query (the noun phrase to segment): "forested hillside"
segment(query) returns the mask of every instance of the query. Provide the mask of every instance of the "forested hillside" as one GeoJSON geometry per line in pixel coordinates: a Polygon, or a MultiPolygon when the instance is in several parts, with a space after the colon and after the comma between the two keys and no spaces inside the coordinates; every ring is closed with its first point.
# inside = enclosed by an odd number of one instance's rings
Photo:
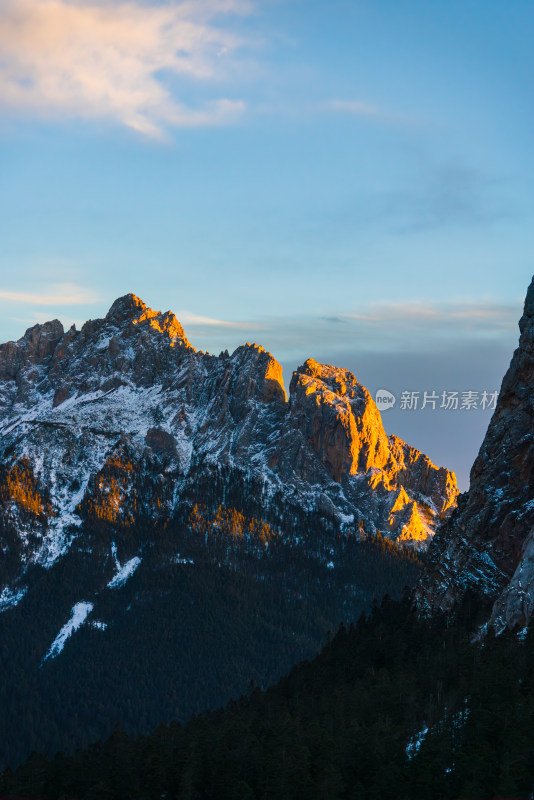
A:
{"type": "Polygon", "coordinates": [[[534,631],[488,638],[483,644],[469,641],[477,607],[467,598],[453,620],[435,619],[431,624],[417,619],[407,603],[387,600],[366,619],[363,615],[355,626],[344,627],[311,663],[304,662],[267,692],[251,687],[246,695],[221,710],[197,717],[184,727],[177,723],[159,727],[151,736],[135,739],[117,728],[110,738],[68,758],[60,754],[50,761],[36,755],[14,773],[6,771],[0,784],[3,794],[57,798],[175,798],[179,800],[420,800],[450,798],[529,797],[534,789],[534,672],[534,631]]]}
{"type": "Polygon", "coordinates": [[[192,714],[214,708],[243,693],[250,684],[267,687],[300,660],[314,656],[342,620],[353,620],[386,592],[400,597],[405,584],[414,584],[422,564],[417,556],[378,536],[365,537],[364,531],[336,537],[315,526],[294,523],[301,536],[284,533],[274,524],[232,508],[194,504],[173,522],[156,526],[145,519],[120,527],[95,515],[87,518],[84,538],[51,570],[34,567],[27,572],[33,590],[0,617],[0,763],[14,766],[36,749],[52,754],[58,750],[69,751],[109,735],[118,722],[130,733],[149,733],[159,722],[187,721],[192,714]],[[52,652],[50,648],[79,602],[93,607],[83,624],[52,652]],[[115,546],[122,561],[122,574],[110,554],[115,546]],[[87,560],[85,547],[90,547],[94,557],[87,560]]]}

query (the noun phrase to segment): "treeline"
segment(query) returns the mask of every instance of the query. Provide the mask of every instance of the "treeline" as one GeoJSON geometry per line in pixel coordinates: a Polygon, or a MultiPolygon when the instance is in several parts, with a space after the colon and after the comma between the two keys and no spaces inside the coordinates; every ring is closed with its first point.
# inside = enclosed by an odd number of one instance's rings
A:
{"type": "Polygon", "coordinates": [[[7,770],[0,780],[0,794],[22,797],[169,800],[404,800],[451,798],[530,797],[534,789],[534,672],[534,631],[488,636],[483,644],[470,641],[477,606],[469,597],[454,619],[419,620],[406,603],[386,600],[367,617],[362,615],[356,625],[343,628],[312,662],[302,663],[276,685],[265,692],[251,686],[245,696],[223,709],[194,718],[186,725],[160,726],[151,736],[134,738],[117,728],[108,740],[67,757],[61,753],[51,760],[35,754],[15,772],[7,770]]]}

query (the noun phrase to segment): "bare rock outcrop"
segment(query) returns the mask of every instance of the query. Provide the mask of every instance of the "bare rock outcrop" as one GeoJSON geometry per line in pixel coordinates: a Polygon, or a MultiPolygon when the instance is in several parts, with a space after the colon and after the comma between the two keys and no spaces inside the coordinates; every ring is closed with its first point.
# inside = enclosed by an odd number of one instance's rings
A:
{"type": "Polygon", "coordinates": [[[0,381],[16,381],[32,383],[40,376],[40,367],[46,367],[63,335],[63,326],[58,319],[52,321],[36,325],[28,329],[23,337],[16,342],[8,342],[0,346],[0,381]]]}
{"type": "Polygon", "coordinates": [[[388,441],[376,406],[369,393],[348,370],[340,369],[308,359],[293,375],[290,387],[291,401],[291,412],[295,422],[335,481],[340,481],[344,475],[353,475],[361,471],[366,472],[371,466],[384,467],[389,457],[388,441]]]}
{"type": "MultiPolygon", "coordinates": [[[[448,516],[454,507],[458,491],[454,473],[442,467],[436,467],[427,456],[396,437],[386,435],[377,406],[369,393],[349,371],[309,360],[293,374],[290,389],[290,419],[319,460],[328,476],[344,487],[346,495],[351,496],[358,507],[365,507],[366,501],[361,492],[372,494],[377,503],[383,501],[389,523],[380,531],[402,542],[422,546],[430,538],[437,523],[448,516]]],[[[318,478],[314,473],[315,463],[309,459],[295,460],[294,471],[309,480],[318,478]]]]}

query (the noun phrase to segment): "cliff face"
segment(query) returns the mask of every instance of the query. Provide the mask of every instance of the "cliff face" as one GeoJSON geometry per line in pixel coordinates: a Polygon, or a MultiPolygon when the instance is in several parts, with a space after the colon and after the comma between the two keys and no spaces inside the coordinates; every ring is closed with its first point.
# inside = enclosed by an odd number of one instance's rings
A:
{"type": "Polygon", "coordinates": [[[386,535],[399,541],[419,545],[427,543],[437,522],[447,517],[454,506],[458,492],[454,474],[444,468],[437,468],[428,457],[396,437],[386,435],[378,409],[369,393],[350,372],[309,360],[293,374],[290,389],[289,425],[296,429],[316,458],[300,463],[298,458],[292,467],[297,474],[308,480],[317,480],[319,463],[331,479],[342,485],[346,495],[359,510],[375,506],[375,525],[386,535]]]}
{"type": "Polygon", "coordinates": [[[293,375],[290,388],[292,417],[295,424],[309,443],[332,478],[339,483],[344,476],[355,475],[359,472],[367,472],[371,467],[384,468],[389,458],[388,442],[378,410],[368,391],[357,382],[354,376],[346,370],[319,364],[311,358],[293,375]]]}
{"type": "Polygon", "coordinates": [[[528,291],[520,324],[520,340],[502,384],[495,410],[479,453],[472,467],[469,492],[460,502],[458,510],[438,532],[429,550],[429,565],[417,589],[416,600],[422,611],[436,608],[447,611],[463,596],[468,588],[478,593],[491,608],[490,623],[497,631],[528,623],[534,603],[534,279],[528,291]]]}
{"type": "Polygon", "coordinates": [[[244,503],[251,501],[279,520],[288,508],[324,521],[327,530],[342,532],[361,529],[384,534],[410,545],[425,546],[435,527],[454,508],[457,491],[454,473],[434,466],[427,457],[395,437],[386,437],[375,401],[350,372],[309,360],[293,374],[287,401],[280,364],[260,346],[248,344],[217,357],[194,350],[174,314],[154,312],[133,294],[117,299],[104,319],[87,322],[80,331],[64,331],[59,321],[34,326],[18,341],[0,346],[0,462],[4,469],[0,497],[3,520],[0,536],[5,557],[0,568],[3,587],[20,577],[27,563],[51,565],[83,534],[83,522],[88,514],[116,524],[144,515],[152,519],[171,518],[200,485],[210,485],[222,503],[228,486],[240,483],[244,503]],[[25,486],[16,487],[15,475],[24,475],[25,486]]]}

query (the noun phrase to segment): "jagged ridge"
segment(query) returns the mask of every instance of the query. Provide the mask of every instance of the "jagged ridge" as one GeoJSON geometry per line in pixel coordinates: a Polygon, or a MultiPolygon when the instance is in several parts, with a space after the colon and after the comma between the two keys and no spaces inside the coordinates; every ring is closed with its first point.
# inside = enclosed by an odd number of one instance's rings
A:
{"type": "MultiPolygon", "coordinates": [[[[229,480],[246,480],[266,512],[281,515],[280,507],[298,507],[301,512],[324,519],[329,529],[377,531],[408,544],[424,545],[438,523],[454,508],[457,491],[454,474],[432,464],[429,458],[396,437],[387,437],[373,399],[349,371],[307,360],[293,375],[287,400],[280,364],[256,343],[216,356],[194,350],[174,314],[153,311],[132,293],[116,300],[105,318],[65,331],[58,320],[34,326],[18,341],[0,345],[0,458],[7,472],[22,463],[34,490],[47,498],[38,515],[21,511],[20,499],[4,482],[0,496],[5,521],[2,544],[5,554],[18,552],[21,564],[32,562],[50,566],[80,533],[87,510],[107,503],[108,520],[118,524],[143,513],[155,519],[172,516],[200,479],[215,468],[229,480]],[[126,463],[130,466],[110,482],[109,474],[126,463]]],[[[21,575],[18,569],[2,576],[3,585],[21,575]]]]}

